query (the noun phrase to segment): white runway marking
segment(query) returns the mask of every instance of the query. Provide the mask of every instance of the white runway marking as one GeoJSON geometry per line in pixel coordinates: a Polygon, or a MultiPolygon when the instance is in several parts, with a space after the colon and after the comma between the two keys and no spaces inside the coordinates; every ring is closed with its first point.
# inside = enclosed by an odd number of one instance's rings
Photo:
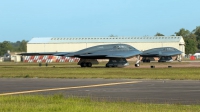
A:
{"type": "Polygon", "coordinates": [[[133,81],[129,82],[122,82],[114,83],[100,84],[93,85],[81,86],[71,87],[57,88],[48,89],[34,90],[25,91],[17,92],[4,93],[0,94],[0,96],[12,95],[23,94],[29,93],[44,92],[50,91],[65,90],[73,89],[86,88],[96,87],[109,86],[115,85],[126,84],[131,84],[141,82],[139,81],[133,81]]]}

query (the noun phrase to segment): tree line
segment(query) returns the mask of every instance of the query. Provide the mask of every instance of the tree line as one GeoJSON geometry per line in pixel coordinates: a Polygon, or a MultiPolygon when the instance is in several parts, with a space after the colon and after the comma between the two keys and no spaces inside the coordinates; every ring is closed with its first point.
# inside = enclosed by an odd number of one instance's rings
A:
{"type": "MultiPolygon", "coordinates": [[[[175,34],[170,36],[182,36],[185,42],[185,54],[193,54],[199,50],[200,50],[200,26],[197,26],[194,30],[190,31],[186,29],[182,28],[177,32],[173,33],[175,34]]],[[[22,41],[12,42],[6,41],[0,42],[0,56],[3,56],[9,49],[12,52],[26,52],[27,50],[27,42],[29,41],[23,40],[22,41]]],[[[160,33],[156,33],[155,36],[166,36],[160,33]]],[[[111,37],[115,37],[115,35],[110,35],[111,37]]]]}
{"type": "MultiPolygon", "coordinates": [[[[174,33],[176,34],[171,36],[182,36],[185,42],[185,54],[193,54],[199,50],[200,50],[200,26],[197,26],[194,30],[190,31],[186,29],[182,28],[177,32],[174,33]]],[[[159,33],[158,33],[154,36],[164,36],[163,34],[159,33]]]]}
{"type": "Polygon", "coordinates": [[[0,56],[2,56],[6,53],[7,53],[8,50],[12,52],[26,52],[27,50],[27,42],[29,41],[23,40],[21,41],[14,42],[6,41],[0,42],[0,56]]]}

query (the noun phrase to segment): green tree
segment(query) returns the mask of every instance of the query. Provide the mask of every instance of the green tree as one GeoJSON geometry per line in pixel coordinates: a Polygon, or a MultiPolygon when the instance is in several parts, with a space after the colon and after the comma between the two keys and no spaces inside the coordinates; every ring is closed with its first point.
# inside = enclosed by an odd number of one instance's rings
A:
{"type": "Polygon", "coordinates": [[[158,32],[154,35],[157,36],[164,36],[164,35],[158,32]]]}
{"type": "Polygon", "coordinates": [[[117,37],[117,35],[114,35],[112,34],[108,37],[117,37]]]}
{"type": "Polygon", "coordinates": [[[197,46],[198,49],[200,49],[200,26],[197,26],[196,29],[193,30],[193,32],[196,36],[197,46]]]}
{"type": "Polygon", "coordinates": [[[185,48],[185,53],[188,54],[193,54],[197,51],[196,44],[195,40],[190,38],[186,38],[188,39],[185,39],[185,45],[186,43],[185,48]]]}
{"type": "Polygon", "coordinates": [[[13,49],[13,48],[10,42],[9,41],[5,41],[1,43],[0,44],[0,56],[2,56],[6,53],[7,53],[8,50],[12,51],[13,49]]]}
{"type": "Polygon", "coordinates": [[[183,28],[182,28],[178,31],[180,32],[175,32],[176,36],[183,36],[181,37],[186,38],[190,35],[190,31],[183,28]]]}
{"type": "Polygon", "coordinates": [[[19,45],[18,51],[19,50],[21,52],[26,52],[27,50],[27,41],[23,40],[22,40],[19,45]]]}
{"type": "Polygon", "coordinates": [[[190,31],[183,28],[178,31],[180,32],[175,32],[176,36],[182,36],[185,42],[185,53],[188,54],[193,54],[197,51],[197,47],[196,36],[195,34],[190,32],[190,31]]]}

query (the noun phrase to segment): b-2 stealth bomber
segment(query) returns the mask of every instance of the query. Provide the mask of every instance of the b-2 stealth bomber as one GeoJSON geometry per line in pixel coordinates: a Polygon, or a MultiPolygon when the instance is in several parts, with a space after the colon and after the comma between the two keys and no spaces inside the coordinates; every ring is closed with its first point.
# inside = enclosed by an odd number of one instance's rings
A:
{"type": "MultiPolygon", "coordinates": [[[[87,48],[80,50],[76,52],[49,52],[31,53],[22,53],[19,55],[26,55],[24,56],[33,55],[50,55],[59,56],[72,57],[76,57],[80,58],[80,61],[77,63],[82,67],[92,67],[93,64],[98,64],[97,58],[98,59],[109,59],[108,63],[104,66],[109,67],[120,67],[129,65],[129,64],[126,59],[126,58],[130,58],[134,56],[139,56],[142,52],[131,46],[126,44],[109,44],[105,45],[100,45],[87,48]]],[[[139,66],[139,58],[138,60],[135,65],[135,66],[139,66]]]]}
{"type": "Polygon", "coordinates": [[[145,62],[150,62],[150,57],[159,57],[158,63],[159,62],[164,62],[173,61],[172,58],[172,56],[174,56],[178,55],[177,60],[180,61],[181,61],[181,56],[182,52],[179,50],[175,48],[171,47],[158,47],[160,48],[155,48],[143,51],[143,52],[139,55],[143,57],[142,61],[145,62]]]}

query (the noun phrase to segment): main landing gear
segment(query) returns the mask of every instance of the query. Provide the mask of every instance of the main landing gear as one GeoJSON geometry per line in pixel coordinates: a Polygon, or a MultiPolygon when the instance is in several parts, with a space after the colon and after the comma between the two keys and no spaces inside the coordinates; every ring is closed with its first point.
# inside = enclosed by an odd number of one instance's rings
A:
{"type": "Polygon", "coordinates": [[[107,62],[106,67],[123,67],[129,65],[129,64],[125,58],[110,58],[108,64],[107,62]]]}
{"type": "Polygon", "coordinates": [[[79,65],[82,67],[92,67],[92,63],[90,62],[83,62],[79,65]]]}
{"type": "Polygon", "coordinates": [[[82,67],[92,67],[93,64],[99,64],[97,60],[98,59],[82,59],[82,57],[78,63],[78,65],[80,65],[82,67]]]}
{"type": "Polygon", "coordinates": [[[140,65],[140,56],[138,54],[137,59],[137,60],[135,64],[135,67],[139,67],[140,65]]]}
{"type": "Polygon", "coordinates": [[[180,63],[182,60],[182,59],[181,55],[178,55],[177,59],[180,63]]]}
{"type": "Polygon", "coordinates": [[[157,61],[160,62],[172,62],[173,60],[171,56],[161,56],[159,60],[157,61]]]}

